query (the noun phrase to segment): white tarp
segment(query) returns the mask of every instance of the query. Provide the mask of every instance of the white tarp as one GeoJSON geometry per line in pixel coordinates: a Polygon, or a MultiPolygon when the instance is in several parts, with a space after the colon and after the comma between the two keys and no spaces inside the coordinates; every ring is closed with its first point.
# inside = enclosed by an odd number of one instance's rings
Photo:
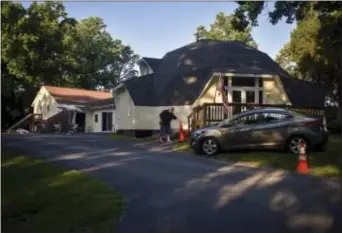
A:
{"type": "Polygon", "coordinates": [[[67,111],[82,112],[83,112],[80,108],[74,105],[66,104],[58,104],[57,107],[62,109],[66,109],[67,111]]]}
{"type": "Polygon", "coordinates": [[[16,133],[21,134],[27,134],[31,133],[27,130],[20,128],[16,130],[16,133]]]}
{"type": "Polygon", "coordinates": [[[83,112],[80,108],[74,105],[70,104],[58,104],[57,107],[58,108],[67,110],[69,114],[69,124],[75,124],[76,118],[76,113],[79,112],[83,112]],[[70,120],[70,113],[72,113],[73,114],[70,120]]]}

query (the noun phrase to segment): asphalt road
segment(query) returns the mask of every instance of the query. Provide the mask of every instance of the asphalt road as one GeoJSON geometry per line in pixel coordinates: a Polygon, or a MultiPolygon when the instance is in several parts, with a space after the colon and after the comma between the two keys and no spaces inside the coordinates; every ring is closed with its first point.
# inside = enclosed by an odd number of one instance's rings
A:
{"type": "Polygon", "coordinates": [[[80,170],[88,173],[116,188],[130,200],[128,206],[116,230],[120,233],[166,233],[206,233],[219,232],[250,233],[315,232],[342,232],[341,195],[341,183],[302,175],[267,169],[258,169],[232,165],[172,151],[155,144],[134,143],[127,141],[120,141],[107,138],[102,135],[81,134],[77,135],[2,135],[2,147],[18,151],[25,155],[41,158],[60,164],[66,167],[80,170]]]}

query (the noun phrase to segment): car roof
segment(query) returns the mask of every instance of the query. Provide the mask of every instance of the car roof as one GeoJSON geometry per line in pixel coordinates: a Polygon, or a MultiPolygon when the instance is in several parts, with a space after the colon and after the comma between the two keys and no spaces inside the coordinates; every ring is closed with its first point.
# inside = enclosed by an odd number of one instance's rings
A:
{"type": "Polygon", "coordinates": [[[290,114],[294,114],[292,113],[294,112],[288,109],[286,109],[271,107],[266,107],[262,108],[258,108],[242,112],[241,113],[236,115],[236,116],[240,116],[247,115],[255,113],[272,112],[278,112],[290,114]]]}

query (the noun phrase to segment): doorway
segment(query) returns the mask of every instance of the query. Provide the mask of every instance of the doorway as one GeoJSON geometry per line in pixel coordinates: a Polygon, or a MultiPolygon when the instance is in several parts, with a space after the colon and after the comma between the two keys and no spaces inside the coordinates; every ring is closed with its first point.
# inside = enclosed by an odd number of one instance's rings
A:
{"type": "Polygon", "coordinates": [[[113,125],[113,113],[111,112],[102,112],[102,131],[112,131],[113,125]]]}
{"type": "Polygon", "coordinates": [[[241,104],[241,105],[235,106],[233,108],[232,114],[234,115],[242,112],[247,110],[246,106],[243,106],[242,104],[255,104],[256,102],[255,91],[253,90],[245,90],[241,89],[239,90],[232,90],[232,103],[241,104]]]}
{"type": "Polygon", "coordinates": [[[85,120],[86,116],[84,112],[77,112],[75,118],[75,122],[78,126],[78,131],[83,132],[85,132],[85,120]]]}

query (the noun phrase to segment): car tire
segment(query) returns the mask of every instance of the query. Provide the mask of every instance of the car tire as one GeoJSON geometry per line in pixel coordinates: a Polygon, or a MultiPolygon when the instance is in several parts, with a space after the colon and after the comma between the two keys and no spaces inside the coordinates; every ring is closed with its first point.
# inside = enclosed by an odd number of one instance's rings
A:
{"type": "Polygon", "coordinates": [[[204,154],[208,156],[213,156],[219,152],[220,150],[220,146],[218,140],[213,137],[202,138],[200,145],[200,151],[204,154]]]}
{"type": "Polygon", "coordinates": [[[311,148],[309,140],[304,136],[300,135],[294,135],[296,136],[292,136],[287,140],[286,147],[287,151],[294,154],[299,154],[299,144],[302,142],[304,142],[304,146],[306,153],[308,150],[309,152],[311,148]]]}

